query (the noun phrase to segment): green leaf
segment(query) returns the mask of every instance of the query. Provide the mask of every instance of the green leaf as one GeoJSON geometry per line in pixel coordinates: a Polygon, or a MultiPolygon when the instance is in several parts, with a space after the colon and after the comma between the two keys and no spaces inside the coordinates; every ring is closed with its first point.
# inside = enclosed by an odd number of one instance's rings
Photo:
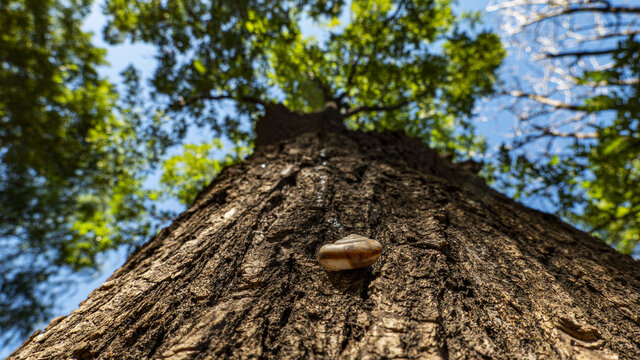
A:
{"type": "Polygon", "coordinates": [[[206,72],[206,68],[205,67],[200,59],[196,59],[195,61],[194,59],[193,65],[195,69],[198,73],[203,74],[206,72]]]}

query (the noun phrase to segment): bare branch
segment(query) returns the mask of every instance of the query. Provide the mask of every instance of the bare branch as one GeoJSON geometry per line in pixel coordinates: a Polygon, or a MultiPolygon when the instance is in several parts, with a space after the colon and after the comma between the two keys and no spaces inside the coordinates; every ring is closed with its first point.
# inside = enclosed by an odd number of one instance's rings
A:
{"type": "MultiPolygon", "coordinates": [[[[546,1],[513,1],[487,7],[488,11],[505,10],[510,8],[514,8],[522,6],[543,5],[548,5],[560,10],[550,11],[545,13],[537,12],[537,18],[522,23],[522,27],[526,27],[534,25],[550,19],[562,16],[579,13],[593,13],[619,15],[622,14],[640,14],[640,7],[626,7],[612,6],[608,5],[604,2],[600,1],[605,6],[590,6],[586,3],[578,4],[578,7],[570,7],[575,4],[564,2],[564,4],[544,0],[546,1]]],[[[596,2],[591,3],[595,4],[596,2]]]]}
{"type": "Polygon", "coordinates": [[[579,51],[565,52],[553,54],[554,53],[548,53],[544,54],[544,57],[549,58],[571,57],[569,56],[577,57],[594,56],[609,55],[614,53],[618,51],[617,47],[610,49],[599,50],[589,51],[579,51]]]}
{"type": "Polygon", "coordinates": [[[526,26],[534,24],[540,22],[544,20],[549,19],[560,16],[578,13],[593,12],[608,14],[640,14],[640,7],[620,7],[607,6],[603,7],[586,7],[566,8],[560,11],[550,13],[540,17],[536,20],[525,25],[526,26]]]}
{"type": "Polygon", "coordinates": [[[621,86],[628,86],[635,85],[639,83],[640,83],[640,79],[636,78],[630,78],[628,79],[624,79],[616,80],[618,79],[613,79],[609,81],[591,82],[585,83],[585,85],[590,86],[608,86],[612,85],[621,86]]]}
{"type": "Polygon", "coordinates": [[[584,110],[582,106],[573,104],[568,104],[561,101],[550,98],[544,96],[531,93],[527,93],[516,90],[512,90],[514,91],[503,92],[500,94],[523,98],[528,98],[536,101],[542,104],[551,106],[557,109],[563,109],[577,111],[582,111],[584,110]]]}
{"type": "Polygon", "coordinates": [[[581,42],[596,41],[602,40],[614,37],[620,37],[634,35],[640,35],[640,30],[621,30],[623,31],[618,31],[602,34],[597,35],[589,37],[586,37],[580,40],[581,42]]]}
{"type": "Polygon", "coordinates": [[[554,128],[538,126],[534,126],[534,128],[540,131],[540,137],[546,136],[550,136],[566,138],[585,139],[597,139],[599,135],[595,132],[590,133],[572,132],[563,132],[552,129],[554,128]]]}

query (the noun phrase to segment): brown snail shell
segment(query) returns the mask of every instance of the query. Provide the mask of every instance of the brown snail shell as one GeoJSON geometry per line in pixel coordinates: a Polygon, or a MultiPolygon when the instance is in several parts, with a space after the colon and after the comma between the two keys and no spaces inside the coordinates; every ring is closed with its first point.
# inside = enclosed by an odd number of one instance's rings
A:
{"type": "Polygon", "coordinates": [[[321,247],[319,251],[319,262],[326,270],[335,271],[353,269],[369,266],[374,263],[381,255],[382,246],[378,241],[355,234],[351,234],[339,240],[332,244],[328,244],[321,247]]]}

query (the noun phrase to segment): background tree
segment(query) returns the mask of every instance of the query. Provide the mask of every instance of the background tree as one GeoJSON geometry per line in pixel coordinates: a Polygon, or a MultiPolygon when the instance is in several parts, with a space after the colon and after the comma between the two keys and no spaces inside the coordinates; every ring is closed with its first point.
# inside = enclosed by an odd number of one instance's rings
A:
{"type": "MultiPolygon", "coordinates": [[[[158,223],[152,200],[162,194],[145,190],[141,183],[170,145],[179,143],[190,126],[208,127],[239,145],[235,158],[224,160],[227,164],[241,158],[253,141],[255,120],[260,114],[277,112],[281,103],[289,109],[307,113],[332,107],[351,129],[403,130],[454,156],[483,151],[483,142],[472,136],[473,127],[469,119],[476,97],[491,94],[496,70],[504,54],[496,35],[475,30],[476,16],[455,17],[448,1],[354,1],[347,5],[340,1],[217,1],[128,2],[119,0],[106,2],[105,13],[109,20],[103,36],[113,43],[128,40],[156,45],[158,66],[152,78],[149,99],[140,93],[138,73],[130,67],[122,74],[126,85],[117,97],[115,88],[96,74],[95,67],[103,63],[103,52],[90,45],[88,35],[79,30],[89,2],[56,3],[52,1],[3,3],[0,8],[3,31],[0,73],[3,79],[1,102],[3,163],[2,190],[3,202],[10,205],[2,213],[3,240],[9,249],[2,264],[19,271],[2,271],[2,329],[5,334],[24,330],[45,315],[51,288],[40,284],[67,269],[95,268],[97,254],[123,244],[135,244],[158,223]],[[300,27],[303,22],[326,25],[328,35],[323,40],[305,36],[300,27]],[[234,100],[234,116],[221,117],[218,101],[234,100]]],[[[188,148],[184,156],[167,160],[164,180],[167,185],[178,184],[189,170],[179,164],[211,150],[210,144],[201,148],[188,148]]],[[[172,191],[186,204],[197,187],[172,191]]],[[[218,172],[221,164],[197,161],[202,170],[218,172]]]]}
{"type": "Polygon", "coordinates": [[[111,83],[97,74],[97,67],[103,65],[105,51],[92,46],[90,35],[79,30],[89,9],[89,2],[79,1],[60,2],[50,1],[3,1],[0,5],[0,127],[0,249],[0,328],[5,335],[14,329],[25,330],[34,323],[48,318],[53,294],[66,282],[63,269],[79,270],[94,267],[96,254],[136,239],[148,232],[148,225],[144,218],[147,194],[140,188],[142,171],[150,159],[145,149],[163,139],[138,136],[141,117],[127,112],[131,109],[126,101],[118,102],[118,95],[111,83]]]}
{"type": "Polygon", "coordinates": [[[507,108],[517,116],[515,142],[503,145],[500,172],[512,175],[499,177],[500,184],[516,189],[516,197],[545,197],[568,220],[581,226],[592,234],[616,246],[623,252],[630,253],[640,240],[640,81],[640,43],[638,39],[640,8],[626,1],[561,0],[557,1],[508,0],[493,2],[489,10],[497,11],[508,46],[519,57],[508,70],[503,92],[514,98],[507,108]]]}

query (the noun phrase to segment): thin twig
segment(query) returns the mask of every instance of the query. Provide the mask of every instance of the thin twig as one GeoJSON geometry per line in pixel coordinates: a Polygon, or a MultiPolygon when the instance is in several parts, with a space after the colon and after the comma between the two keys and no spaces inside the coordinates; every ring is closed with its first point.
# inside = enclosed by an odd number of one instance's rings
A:
{"type": "Polygon", "coordinates": [[[190,97],[185,99],[181,97],[179,101],[169,106],[170,109],[175,109],[184,107],[192,104],[198,101],[203,100],[210,100],[214,101],[221,100],[234,100],[240,102],[251,103],[260,105],[266,108],[274,103],[266,102],[260,99],[248,96],[235,96],[227,94],[215,95],[204,94],[196,96],[190,97]]]}

